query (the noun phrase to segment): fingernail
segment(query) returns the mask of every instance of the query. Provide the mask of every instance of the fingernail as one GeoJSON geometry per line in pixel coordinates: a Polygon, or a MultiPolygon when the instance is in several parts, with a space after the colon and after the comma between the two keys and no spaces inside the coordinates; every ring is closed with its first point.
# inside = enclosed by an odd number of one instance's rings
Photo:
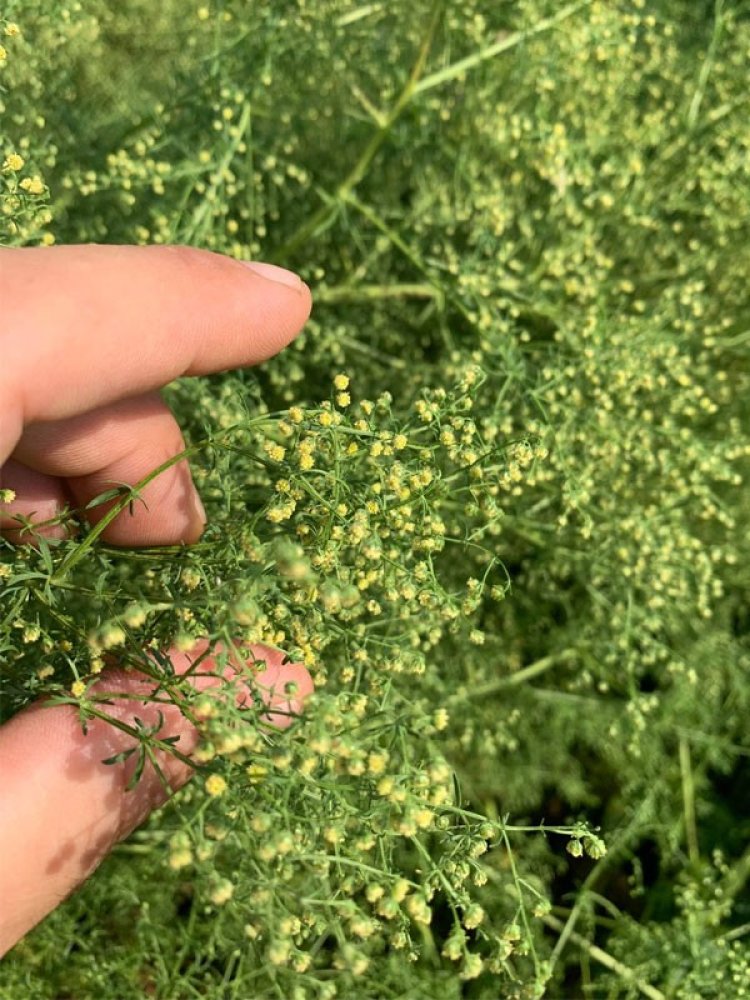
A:
{"type": "Polygon", "coordinates": [[[301,290],[303,284],[301,278],[293,272],[278,266],[266,262],[242,261],[242,263],[252,271],[261,277],[287,286],[296,290],[301,290]]]}

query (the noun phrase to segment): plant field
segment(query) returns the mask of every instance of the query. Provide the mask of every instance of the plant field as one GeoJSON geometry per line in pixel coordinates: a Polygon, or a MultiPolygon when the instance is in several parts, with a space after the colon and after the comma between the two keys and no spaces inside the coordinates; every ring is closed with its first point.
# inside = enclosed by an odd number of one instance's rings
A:
{"type": "Polygon", "coordinates": [[[147,650],[189,647],[193,640],[266,642],[308,666],[317,687],[303,717],[284,733],[260,733],[228,705],[208,718],[194,778],[111,855],[89,881],[11,951],[0,968],[1,1000],[334,1000],[552,998],[728,1000],[750,996],[750,96],[750,2],[741,0],[209,0],[0,0],[0,245],[183,244],[294,268],[313,290],[314,311],[304,331],[286,350],[260,367],[171,383],[163,392],[182,426],[209,524],[196,546],[123,549],[92,539],[75,511],[62,512],[72,537],[31,547],[0,540],[0,722],[45,692],[85,705],[105,651],[138,666],[147,650]]]}

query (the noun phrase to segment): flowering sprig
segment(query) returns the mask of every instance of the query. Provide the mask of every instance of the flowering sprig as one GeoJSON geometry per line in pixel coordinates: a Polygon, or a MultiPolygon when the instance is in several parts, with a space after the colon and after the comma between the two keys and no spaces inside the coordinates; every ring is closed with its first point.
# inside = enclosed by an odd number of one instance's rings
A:
{"type": "MultiPolygon", "coordinates": [[[[2,967],[7,995],[49,994],[51,977],[84,994],[114,981],[121,991],[306,997],[475,994],[534,997],[561,991],[734,996],[747,980],[738,899],[748,866],[726,829],[738,829],[747,715],[747,401],[746,20],[735,5],[625,2],[410,4],[299,3],[292,18],[273,5],[162,2],[133,6],[7,0],[0,25],[1,242],[191,243],[244,259],[269,259],[298,268],[312,288],[316,307],[303,335],[269,365],[165,389],[190,445],[189,459],[210,520],[198,545],[128,551],[103,544],[70,509],[53,518],[70,536],[46,540],[31,517],[14,519],[34,547],[0,542],[0,710],[5,717],[42,694],[94,715],[98,680],[111,660],[144,672],[201,732],[193,782],[119,850],[117,857],[2,967]],[[317,685],[308,713],[283,734],[223,697],[194,692],[170,670],[165,648],[187,653],[201,636],[214,646],[261,641],[309,666],[317,685]],[[175,962],[142,962],[156,939],[175,962]],[[676,884],[674,914],[663,911],[663,886],[676,884]],[[77,933],[95,914],[98,935],[77,933]],[[727,860],[707,865],[717,843],[727,860]]],[[[99,497],[126,517],[139,485],[99,497]]],[[[129,738],[159,754],[158,734],[135,731],[129,738]]]]}

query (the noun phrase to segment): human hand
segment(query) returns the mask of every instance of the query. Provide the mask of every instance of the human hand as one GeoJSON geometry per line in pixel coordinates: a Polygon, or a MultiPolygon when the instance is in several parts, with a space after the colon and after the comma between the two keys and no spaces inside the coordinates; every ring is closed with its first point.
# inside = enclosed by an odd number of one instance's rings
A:
{"type": "MultiPolygon", "coordinates": [[[[12,516],[21,513],[37,522],[49,520],[71,499],[80,508],[116,483],[135,484],[185,447],[178,425],[157,390],[175,378],[253,365],[277,353],[300,331],[312,308],[309,289],[297,276],[266,264],[244,264],[220,255],[184,247],[84,246],[0,250],[0,486],[17,494],[0,515],[0,532],[16,543],[26,540],[12,516]]],[[[168,798],[156,771],[148,763],[134,791],[125,792],[137,756],[114,766],[100,761],[134,745],[134,739],[105,721],[94,719],[84,737],[75,707],[35,702],[0,728],[0,957],[90,875],[111,849],[168,798]]],[[[114,546],[148,546],[196,542],[206,521],[185,459],[167,469],[140,492],[145,502],[119,514],[100,535],[114,546]]],[[[267,664],[256,680],[274,725],[285,726],[312,690],[312,679],[301,664],[282,664],[283,655],[264,646],[250,646],[250,653],[267,664]]],[[[179,735],[178,749],[187,756],[197,747],[198,733],[175,705],[159,705],[165,720],[158,736],[179,735]]],[[[103,672],[94,687],[98,691],[149,693],[155,684],[136,672],[114,669],[103,672]]],[[[111,717],[157,723],[157,706],[112,697],[111,717]]],[[[192,767],[161,751],[155,755],[174,792],[189,779],[192,767]]],[[[202,688],[219,684],[214,658],[205,657],[192,683],[202,688]]],[[[177,672],[183,673],[208,644],[202,641],[190,652],[167,651],[177,672]]],[[[91,524],[99,522],[112,503],[84,512],[91,524]]],[[[42,534],[61,536],[60,525],[40,528],[42,534]]],[[[236,671],[229,665],[223,675],[230,680],[236,671]]]]}

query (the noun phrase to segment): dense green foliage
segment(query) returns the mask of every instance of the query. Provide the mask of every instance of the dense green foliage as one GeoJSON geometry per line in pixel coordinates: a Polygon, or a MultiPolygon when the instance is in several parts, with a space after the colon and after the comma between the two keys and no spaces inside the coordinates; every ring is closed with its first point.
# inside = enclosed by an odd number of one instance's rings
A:
{"type": "Polygon", "coordinates": [[[143,651],[200,637],[265,640],[306,661],[318,687],[305,719],[283,735],[260,738],[227,712],[210,720],[200,767],[227,779],[224,795],[212,795],[199,775],[113,855],[87,885],[18,945],[0,971],[2,998],[252,998],[740,997],[749,995],[750,684],[749,539],[750,159],[747,76],[750,6],[742,0],[463,1],[233,0],[193,6],[177,0],[4,0],[0,13],[0,240],[7,245],[72,242],[184,243],[297,268],[314,291],[314,317],[292,347],[262,368],[176,384],[165,391],[185,431],[210,525],[197,547],[127,552],[77,537],[39,550],[0,543],[2,718],[44,690],[63,694],[97,675],[102,648],[143,665],[143,651]]]}

